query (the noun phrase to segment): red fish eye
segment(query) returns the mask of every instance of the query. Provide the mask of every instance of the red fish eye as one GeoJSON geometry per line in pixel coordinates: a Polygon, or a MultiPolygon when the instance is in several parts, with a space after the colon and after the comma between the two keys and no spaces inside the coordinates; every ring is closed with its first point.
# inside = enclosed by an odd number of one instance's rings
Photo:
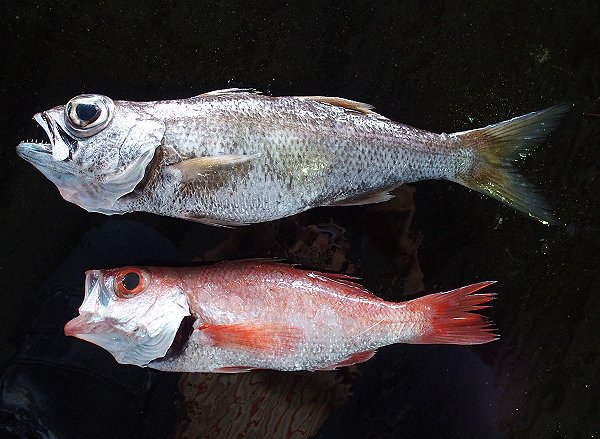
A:
{"type": "Polygon", "coordinates": [[[140,269],[134,268],[125,268],[118,272],[114,280],[114,289],[117,296],[124,298],[131,297],[138,294],[144,290],[145,286],[145,280],[144,275],[140,269]]]}

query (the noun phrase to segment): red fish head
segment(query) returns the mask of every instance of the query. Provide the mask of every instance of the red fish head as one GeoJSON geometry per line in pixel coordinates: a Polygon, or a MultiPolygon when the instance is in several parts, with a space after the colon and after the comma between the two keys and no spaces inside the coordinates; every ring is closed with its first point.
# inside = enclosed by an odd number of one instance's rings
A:
{"type": "Polygon", "coordinates": [[[66,335],[76,337],[93,343],[109,351],[119,363],[145,366],[151,361],[164,356],[173,342],[181,322],[190,312],[186,297],[176,277],[177,271],[172,269],[169,273],[159,268],[147,267],[125,267],[116,269],[86,271],[85,296],[79,311],[80,315],[67,323],[64,329],[66,335]]]}

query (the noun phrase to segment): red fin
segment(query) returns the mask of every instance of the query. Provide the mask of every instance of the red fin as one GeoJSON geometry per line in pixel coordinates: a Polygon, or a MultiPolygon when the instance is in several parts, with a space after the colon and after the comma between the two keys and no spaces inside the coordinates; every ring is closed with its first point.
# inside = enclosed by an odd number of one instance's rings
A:
{"type": "Polygon", "coordinates": [[[259,351],[276,353],[292,351],[303,339],[302,333],[299,329],[279,324],[268,324],[249,322],[224,325],[206,325],[198,328],[213,341],[213,346],[246,348],[259,351]]]}
{"type": "Polygon", "coordinates": [[[375,355],[376,351],[374,350],[368,350],[370,351],[358,352],[350,355],[344,359],[333,365],[325,368],[317,369],[323,371],[329,371],[337,369],[343,367],[345,367],[364,362],[369,360],[375,355]]]}
{"type": "Polygon", "coordinates": [[[483,315],[468,312],[475,311],[489,307],[483,304],[493,300],[495,293],[471,294],[476,291],[490,285],[495,282],[481,282],[450,291],[430,295],[407,302],[407,306],[414,310],[424,313],[431,320],[427,323],[431,331],[416,338],[408,343],[431,344],[459,344],[466,345],[487,343],[495,340],[500,337],[492,331],[496,330],[490,321],[483,315]]]}

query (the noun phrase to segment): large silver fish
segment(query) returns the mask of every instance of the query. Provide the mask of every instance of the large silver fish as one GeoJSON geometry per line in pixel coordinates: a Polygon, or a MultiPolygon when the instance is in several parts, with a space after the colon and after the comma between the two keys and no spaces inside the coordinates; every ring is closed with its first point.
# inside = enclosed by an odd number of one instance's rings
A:
{"type": "Polygon", "coordinates": [[[43,127],[51,143],[21,142],[17,148],[18,154],[35,166],[56,185],[63,197],[89,211],[110,214],[144,211],[217,225],[236,225],[274,220],[318,206],[351,205],[381,202],[391,198],[389,191],[404,183],[428,179],[444,179],[456,182],[488,195],[544,222],[555,222],[554,217],[543,201],[510,164],[546,136],[569,106],[556,106],[479,129],[451,134],[437,134],[413,128],[390,120],[374,112],[370,105],[340,98],[317,96],[289,97],[269,97],[249,90],[230,89],[215,91],[187,99],[149,102],[114,101],[103,95],[79,95],[66,104],[35,115],[34,119],[43,127]]]}

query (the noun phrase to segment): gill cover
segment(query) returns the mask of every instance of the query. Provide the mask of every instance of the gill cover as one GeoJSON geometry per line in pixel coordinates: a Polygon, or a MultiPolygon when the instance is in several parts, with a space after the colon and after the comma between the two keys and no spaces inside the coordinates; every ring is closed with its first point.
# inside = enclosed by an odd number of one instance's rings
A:
{"type": "Polygon", "coordinates": [[[57,186],[63,198],[89,211],[110,214],[124,212],[114,207],[115,202],[124,195],[131,193],[144,178],[146,170],[163,138],[165,130],[164,123],[147,114],[140,104],[121,101],[114,102],[106,96],[89,94],[75,97],[69,103],[35,115],[34,118],[46,132],[51,143],[22,142],[17,147],[17,153],[32,164],[57,186]]]}
{"type": "Polygon", "coordinates": [[[174,341],[178,329],[183,318],[190,315],[188,304],[184,294],[178,287],[162,288],[158,289],[158,285],[153,286],[151,268],[142,268],[133,267],[128,270],[124,269],[108,270],[91,270],[86,272],[85,298],[79,309],[80,315],[66,324],[64,330],[66,335],[76,337],[95,344],[110,352],[119,363],[145,367],[151,361],[164,356],[174,341]],[[123,288],[133,294],[122,295],[123,291],[117,292],[115,286],[119,289],[123,288]],[[136,283],[136,275],[140,283],[136,283]]]}

